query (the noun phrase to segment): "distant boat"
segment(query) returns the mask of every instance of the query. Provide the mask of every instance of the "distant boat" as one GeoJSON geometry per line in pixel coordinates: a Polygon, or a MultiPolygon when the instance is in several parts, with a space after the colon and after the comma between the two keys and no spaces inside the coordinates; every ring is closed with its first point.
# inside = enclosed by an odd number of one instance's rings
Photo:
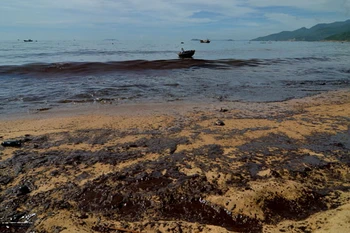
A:
{"type": "Polygon", "coordinates": [[[27,39],[29,40],[24,40],[24,42],[33,42],[33,40],[31,39],[27,39]]]}
{"type": "Polygon", "coordinates": [[[204,40],[200,40],[200,43],[210,43],[210,40],[208,39],[204,40]]]}
{"type": "Polygon", "coordinates": [[[194,56],[195,50],[183,50],[182,48],[182,51],[178,53],[178,56],[181,58],[192,58],[193,54],[194,56]]]}

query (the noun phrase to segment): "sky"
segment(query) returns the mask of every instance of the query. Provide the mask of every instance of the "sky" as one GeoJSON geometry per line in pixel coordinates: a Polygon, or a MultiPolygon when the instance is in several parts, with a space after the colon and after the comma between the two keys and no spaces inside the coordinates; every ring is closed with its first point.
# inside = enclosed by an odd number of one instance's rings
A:
{"type": "Polygon", "coordinates": [[[159,39],[172,39],[186,40],[194,38],[198,38],[246,40],[282,31],[289,31],[304,27],[309,28],[319,23],[328,23],[350,19],[350,0],[0,0],[0,40],[34,39],[38,40],[103,39],[123,39],[127,40],[148,39],[152,40],[159,39]]]}

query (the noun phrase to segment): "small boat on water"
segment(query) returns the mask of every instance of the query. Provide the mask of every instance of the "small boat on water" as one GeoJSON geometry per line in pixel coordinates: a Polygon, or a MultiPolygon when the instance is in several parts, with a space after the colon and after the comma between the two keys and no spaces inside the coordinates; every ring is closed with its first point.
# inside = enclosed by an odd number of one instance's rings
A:
{"type": "Polygon", "coordinates": [[[210,40],[208,39],[204,40],[200,40],[200,43],[210,43],[210,40]]]}
{"type": "Polygon", "coordinates": [[[27,39],[29,40],[24,40],[24,42],[33,42],[33,40],[31,39],[27,39]]]}
{"type": "Polygon", "coordinates": [[[195,50],[183,50],[182,48],[182,51],[178,53],[178,56],[181,58],[193,58],[191,57],[195,54],[195,50]]]}

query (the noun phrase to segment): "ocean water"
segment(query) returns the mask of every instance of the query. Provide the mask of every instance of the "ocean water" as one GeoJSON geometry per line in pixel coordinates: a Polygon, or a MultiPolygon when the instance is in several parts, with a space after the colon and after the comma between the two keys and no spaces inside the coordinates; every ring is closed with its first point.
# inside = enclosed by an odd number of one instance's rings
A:
{"type": "Polygon", "coordinates": [[[259,42],[214,40],[208,44],[202,44],[197,41],[164,41],[126,41],[112,40],[90,41],[42,41],[26,42],[18,41],[0,41],[0,114],[19,114],[37,110],[93,104],[121,104],[145,102],[168,102],[179,101],[215,103],[221,101],[255,101],[259,102],[282,101],[350,87],[350,43],[324,42],[259,42]],[[177,55],[181,48],[197,50],[193,59],[179,59],[177,55]]]}

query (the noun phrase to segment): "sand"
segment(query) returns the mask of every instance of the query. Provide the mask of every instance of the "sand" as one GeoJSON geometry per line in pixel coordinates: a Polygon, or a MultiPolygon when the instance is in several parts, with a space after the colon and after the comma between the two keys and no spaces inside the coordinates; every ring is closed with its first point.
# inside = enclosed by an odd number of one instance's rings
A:
{"type": "Polygon", "coordinates": [[[78,106],[74,108],[40,111],[20,116],[7,116],[0,119],[0,140],[21,140],[21,147],[0,147],[0,166],[1,202],[0,206],[1,232],[75,232],[290,232],[350,232],[350,90],[342,90],[300,99],[270,103],[219,102],[215,104],[183,103],[118,105],[78,106]]]}

